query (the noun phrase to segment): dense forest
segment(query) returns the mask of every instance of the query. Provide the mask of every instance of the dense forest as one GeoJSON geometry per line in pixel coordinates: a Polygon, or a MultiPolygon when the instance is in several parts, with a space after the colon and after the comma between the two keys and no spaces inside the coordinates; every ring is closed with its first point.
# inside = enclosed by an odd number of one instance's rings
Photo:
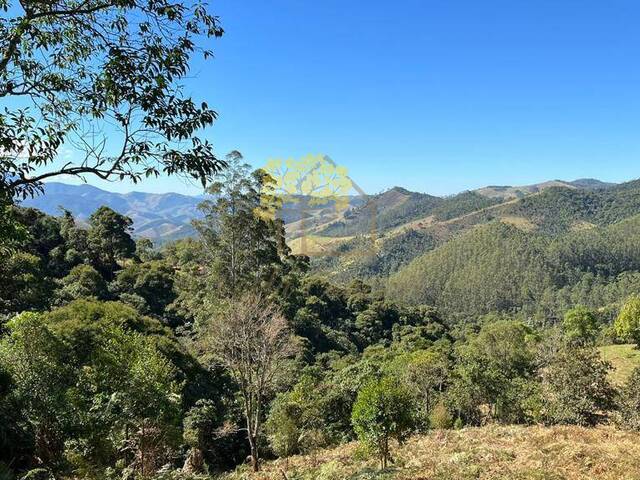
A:
{"type": "Polygon", "coordinates": [[[31,208],[12,207],[11,214],[23,239],[6,254],[1,266],[0,409],[4,421],[0,428],[0,460],[5,475],[33,478],[183,478],[219,474],[249,462],[256,471],[264,459],[287,457],[357,439],[387,467],[392,443],[413,433],[491,423],[592,425],[613,421],[625,428],[638,428],[640,369],[621,386],[609,382],[610,365],[598,357],[597,344],[640,341],[640,315],[637,218],[555,237],[533,234],[499,222],[477,227],[423,256],[391,278],[388,289],[358,280],[338,285],[314,274],[306,256],[293,255],[286,244],[284,226],[264,201],[270,177],[233,156],[209,188],[212,198],[201,203],[202,219],[193,224],[199,236],[156,248],[146,239],[133,240],[130,220],[105,206],[92,214],[87,225],[79,225],[68,211],[54,218],[31,208]]]}
{"type": "Polygon", "coordinates": [[[599,309],[613,309],[628,296],[638,291],[640,245],[639,240],[640,217],[635,216],[616,224],[573,232],[554,237],[523,231],[513,226],[497,222],[478,227],[419,258],[390,278],[389,294],[394,298],[413,303],[435,304],[444,312],[473,315],[497,311],[512,312],[542,322],[560,318],[565,310],[578,303],[599,309]],[[430,279],[424,283],[418,279],[430,279]]]}
{"type": "MultiPolygon", "coordinates": [[[[490,187],[443,198],[398,188],[357,199],[334,198],[319,208],[314,198],[296,197],[298,207],[316,207],[313,215],[286,205],[274,193],[277,180],[261,169],[253,170],[236,150],[223,159],[201,134],[219,115],[204,101],[193,99],[185,85],[193,63],[213,58],[210,41],[225,33],[206,3],[159,0],[57,0],[50,2],[0,0],[0,213],[0,480],[169,480],[242,479],[319,480],[392,478],[413,462],[397,454],[403,444],[426,445],[415,465],[448,448],[454,452],[449,467],[468,467],[463,477],[450,470],[403,478],[483,478],[480,464],[499,463],[512,454],[493,447],[492,439],[528,438],[530,449],[564,460],[586,459],[589,470],[610,471],[583,448],[564,455],[558,449],[581,435],[622,445],[627,458],[610,478],[640,470],[630,448],[637,447],[640,415],[640,180],[616,185],[590,180],[518,187],[490,187]],[[65,209],[52,216],[22,203],[45,192],[48,181],[67,177],[136,183],[156,177],[185,178],[207,189],[189,228],[174,218],[175,234],[194,233],[185,239],[169,234],[161,246],[137,234],[131,218],[104,204],[82,219],[65,209]],[[317,463],[320,453],[341,450],[341,466],[357,461],[369,462],[366,472],[344,475],[317,463]],[[332,248],[314,258],[292,250],[294,237],[316,236],[332,248]],[[603,356],[614,349],[626,352],[624,368],[615,369],[603,356]],[[288,467],[291,456],[312,459],[312,467],[302,471],[288,467]],[[285,221],[310,226],[308,231],[287,232],[285,221]],[[541,447],[546,431],[555,432],[552,447],[541,447]],[[464,442],[475,449],[476,458],[463,453],[464,442]],[[346,211],[331,211],[338,204],[347,204],[346,211]]],[[[546,457],[520,478],[561,478],[560,467],[548,473],[546,457]]],[[[617,463],[610,451],[605,463],[617,463]]]]}

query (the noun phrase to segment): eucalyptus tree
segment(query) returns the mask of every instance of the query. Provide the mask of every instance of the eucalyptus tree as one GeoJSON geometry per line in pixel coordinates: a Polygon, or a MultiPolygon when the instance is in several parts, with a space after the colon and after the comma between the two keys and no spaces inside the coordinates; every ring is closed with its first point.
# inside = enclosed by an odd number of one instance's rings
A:
{"type": "Polygon", "coordinates": [[[203,218],[193,223],[201,238],[203,263],[208,274],[208,281],[216,297],[234,297],[249,289],[259,289],[269,292],[276,286],[287,268],[286,261],[289,257],[290,251],[285,242],[284,224],[273,213],[279,202],[271,193],[269,186],[274,180],[263,170],[252,171],[237,151],[227,155],[228,168],[216,177],[207,190],[212,197],[199,205],[203,218]]]}
{"type": "Polygon", "coordinates": [[[0,191],[6,199],[36,195],[42,188],[42,181],[63,175],[85,176],[94,175],[102,179],[139,181],[146,177],[163,174],[182,175],[204,183],[225,164],[214,155],[212,144],[198,138],[198,131],[212,124],[217,114],[204,102],[197,102],[183,92],[184,81],[195,55],[210,58],[209,39],[223,35],[219,19],[209,12],[207,4],[199,0],[176,2],[169,0],[0,0],[0,101],[4,107],[0,113],[0,191]]]}

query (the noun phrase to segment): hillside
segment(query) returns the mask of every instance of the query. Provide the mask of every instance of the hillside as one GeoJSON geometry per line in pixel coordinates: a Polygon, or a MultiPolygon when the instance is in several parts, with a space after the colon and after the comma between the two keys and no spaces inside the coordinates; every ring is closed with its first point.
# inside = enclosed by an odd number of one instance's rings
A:
{"type": "Polygon", "coordinates": [[[551,278],[544,262],[544,243],[513,226],[497,222],[481,226],[444,244],[440,247],[416,259],[390,278],[388,290],[393,299],[414,304],[422,303],[435,305],[446,311],[454,310],[471,313],[514,310],[525,303],[529,298],[539,298],[546,287],[551,285],[551,278]]]}
{"type": "Polygon", "coordinates": [[[601,355],[604,360],[610,362],[613,368],[610,374],[610,378],[613,383],[617,385],[623,385],[629,378],[634,369],[640,366],[640,351],[634,344],[615,344],[598,347],[601,355]]]}
{"type": "Polygon", "coordinates": [[[255,479],[274,480],[345,480],[349,479],[422,480],[542,480],[619,480],[640,478],[640,434],[617,430],[610,427],[588,428],[569,426],[542,427],[538,426],[490,426],[478,428],[468,428],[457,431],[436,431],[423,436],[416,436],[391,451],[396,463],[383,472],[379,471],[375,460],[365,457],[355,443],[307,456],[299,456],[266,464],[263,472],[254,476],[241,471],[221,477],[225,480],[255,479]]]}
{"type": "MultiPolygon", "coordinates": [[[[342,281],[347,281],[358,276],[386,276],[409,264],[412,260],[469,232],[480,226],[497,222],[514,227],[523,232],[542,236],[548,239],[569,237],[575,233],[596,227],[605,228],[625,221],[640,213],[640,183],[635,181],[614,185],[594,180],[584,179],[571,182],[555,181],[537,185],[538,191],[519,198],[506,197],[504,201],[496,196],[487,197],[478,192],[466,192],[444,199],[431,209],[427,215],[407,221],[396,227],[385,230],[378,228],[373,237],[363,232],[357,233],[363,238],[342,237],[342,243],[337,239],[331,243],[334,248],[331,254],[314,260],[315,267],[320,271],[342,281]],[[367,252],[357,252],[358,245],[366,246],[367,252]],[[417,237],[428,238],[428,241],[412,242],[417,237]]],[[[599,273],[599,268],[594,268],[594,274],[599,273]]],[[[623,267],[618,273],[627,269],[623,267]]]]}
{"type": "Polygon", "coordinates": [[[60,207],[69,210],[82,223],[86,222],[89,216],[101,206],[105,205],[133,219],[135,235],[149,238],[155,241],[167,241],[192,235],[196,232],[191,226],[191,220],[200,217],[197,207],[203,197],[182,195],[175,193],[156,194],[139,192],[132,192],[124,194],[110,192],[88,185],[73,185],[52,182],[45,184],[45,194],[24,200],[21,205],[27,207],[34,207],[50,215],[60,215],[60,207]]]}
{"type": "Polygon", "coordinates": [[[412,192],[400,187],[395,187],[380,194],[368,197],[365,203],[344,213],[342,219],[332,222],[319,232],[323,236],[351,236],[359,234],[369,234],[373,231],[384,231],[390,228],[396,227],[414,219],[427,215],[444,202],[443,198],[421,193],[412,192]]]}
{"type": "Polygon", "coordinates": [[[596,179],[583,178],[571,181],[554,180],[530,185],[520,186],[489,186],[475,190],[478,194],[492,198],[498,198],[504,200],[518,199],[534,193],[538,193],[552,187],[562,187],[574,189],[592,189],[607,188],[615,185],[615,184],[601,181],[596,179]]]}
{"type": "Polygon", "coordinates": [[[530,313],[554,311],[562,312],[570,304],[581,303],[596,308],[612,305],[639,289],[638,276],[640,269],[640,214],[611,225],[567,232],[553,236],[540,232],[533,232],[498,221],[475,227],[415,258],[389,277],[387,287],[388,293],[396,300],[416,304],[425,303],[435,305],[444,311],[475,315],[496,311],[510,312],[524,310],[530,313]]]}

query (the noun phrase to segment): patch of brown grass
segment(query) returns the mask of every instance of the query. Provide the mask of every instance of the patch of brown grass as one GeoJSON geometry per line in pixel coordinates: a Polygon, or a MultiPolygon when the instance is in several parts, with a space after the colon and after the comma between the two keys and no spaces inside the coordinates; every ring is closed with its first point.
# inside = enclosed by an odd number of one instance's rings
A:
{"type": "Polygon", "coordinates": [[[584,428],[572,426],[543,427],[539,426],[489,426],[480,428],[468,428],[456,431],[438,431],[414,437],[404,444],[396,447],[393,452],[394,464],[384,472],[378,471],[376,459],[363,457],[356,443],[347,444],[334,449],[321,451],[314,455],[298,456],[267,463],[259,474],[252,474],[243,469],[223,477],[227,480],[285,480],[357,480],[374,479],[415,480],[623,480],[640,479],[640,434],[618,430],[612,427],[584,428]]]}
{"type": "Polygon", "coordinates": [[[536,225],[532,222],[524,217],[514,216],[502,216],[499,220],[503,223],[514,226],[524,231],[530,232],[536,230],[536,225]]]}
{"type": "Polygon", "coordinates": [[[607,361],[611,362],[613,369],[610,373],[611,381],[617,385],[621,385],[626,382],[635,368],[640,367],[640,350],[635,345],[629,344],[624,344],[620,345],[611,345],[603,346],[599,348],[602,358],[607,361]]]}

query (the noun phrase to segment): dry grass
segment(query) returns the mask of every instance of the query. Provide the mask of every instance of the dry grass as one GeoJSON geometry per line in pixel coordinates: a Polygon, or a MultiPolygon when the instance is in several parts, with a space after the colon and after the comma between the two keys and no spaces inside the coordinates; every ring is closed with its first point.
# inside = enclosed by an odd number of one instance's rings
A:
{"type": "Polygon", "coordinates": [[[572,223],[571,228],[572,231],[579,231],[591,229],[596,227],[596,225],[592,223],[585,221],[576,221],[572,223]]]}
{"type": "Polygon", "coordinates": [[[514,226],[524,231],[530,232],[536,230],[536,225],[532,222],[524,217],[514,216],[502,216],[499,220],[503,223],[514,226]]]}
{"type": "Polygon", "coordinates": [[[312,256],[325,254],[332,251],[340,244],[350,240],[355,237],[351,236],[337,237],[325,237],[314,235],[306,235],[303,237],[299,237],[287,240],[287,243],[293,254],[298,254],[303,253],[312,256]]]}
{"type": "Polygon", "coordinates": [[[506,426],[490,426],[481,428],[470,428],[457,431],[438,431],[413,438],[393,451],[395,462],[391,468],[380,472],[374,459],[364,457],[355,443],[320,452],[312,456],[298,456],[265,464],[262,472],[254,475],[242,469],[222,477],[226,480],[350,480],[381,479],[410,480],[621,480],[640,479],[640,434],[617,430],[611,427],[602,427],[590,429],[571,426],[541,427],[506,426]]]}
{"type": "Polygon", "coordinates": [[[599,349],[604,360],[611,362],[613,369],[610,374],[611,381],[618,386],[624,384],[636,367],[640,367],[640,350],[634,344],[624,344],[622,345],[609,345],[601,347],[599,349]]]}

